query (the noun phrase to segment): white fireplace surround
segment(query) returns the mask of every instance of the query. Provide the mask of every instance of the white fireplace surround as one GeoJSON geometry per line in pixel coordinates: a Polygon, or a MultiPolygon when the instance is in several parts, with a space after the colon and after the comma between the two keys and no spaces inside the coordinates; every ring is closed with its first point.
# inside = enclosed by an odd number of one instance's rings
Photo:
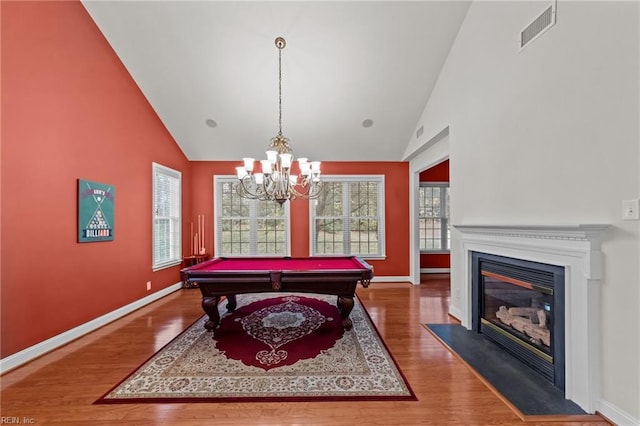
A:
{"type": "Polygon", "coordinates": [[[454,227],[460,232],[461,249],[459,263],[462,267],[463,274],[460,279],[460,299],[459,312],[450,312],[460,319],[464,327],[471,330],[472,318],[472,283],[471,252],[479,252],[556,265],[565,267],[565,397],[577,404],[588,413],[594,413],[600,395],[600,302],[598,285],[602,275],[602,254],[600,250],[602,236],[608,225],[542,226],[535,226],[459,225],[454,227]]]}

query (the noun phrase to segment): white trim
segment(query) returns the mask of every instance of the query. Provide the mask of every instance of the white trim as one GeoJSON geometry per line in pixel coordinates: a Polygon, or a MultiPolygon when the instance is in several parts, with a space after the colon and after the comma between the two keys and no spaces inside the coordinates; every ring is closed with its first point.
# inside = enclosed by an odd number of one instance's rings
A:
{"type": "Polygon", "coordinates": [[[450,273],[451,269],[449,268],[421,268],[420,271],[421,274],[442,273],[450,273]]]}
{"type": "Polygon", "coordinates": [[[411,283],[411,280],[409,276],[384,276],[378,277],[374,276],[374,278],[370,281],[373,283],[380,282],[404,282],[411,283]]]}
{"type": "MultiPolygon", "coordinates": [[[[407,155],[408,150],[406,151],[404,160],[410,163],[409,171],[410,175],[409,184],[410,198],[409,196],[410,220],[410,271],[413,284],[420,284],[420,252],[418,234],[419,225],[418,220],[419,213],[417,200],[419,184],[419,176],[421,172],[449,159],[449,126],[447,126],[440,131],[426,142],[407,155]]],[[[453,204],[454,191],[451,195],[453,204]]]]}
{"type": "MultiPolygon", "coordinates": [[[[152,198],[151,214],[152,236],[152,263],[151,267],[153,272],[164,269],[180,264],[182,261],[182,225],[183,221],[182,212],[182,172],[168,167],[152,161],[152,198]],[[156,197],[157,181],[156,176],[159,174],[178,180],[178,184],[177,189],[178,193],[176,199],[178,203],[178,216],[176,222],[177,234],[176,244],[170,246],[175,248],[175,253],[173,258],[162,261],[157,261],[156,256],[156,197]]],[[[175,222],[171,219],[170,223],[175,222]]]]}
{"type": "Polygon", "coordinates": [[[0,359],[0,375],[64,345],[76,339],[124,316],[148,304],[158,300],[167,295],[182,288],[182,281],[168,287],[99,317],[67,331],[4,358],[0,359]]]}
{"type": "Polygon", "coordinates": [[[449,314],[449,315],[459,321],[463,321],[461,319],[463,316],[463,312],[458,309],[454,307],[450,307],[449,314]]]}
{"type": "Polygon", "coordinates": [[[612,422],[617,425],[640,426],[640,419],[634,417],[630,414],[621,410],[616,406],[606,401],[601,400],[599,405],[598,412],[608,420],[612,422]]]}
{"type": "Polygon", "coordinates": [[[600,308],[599,285],[602,274],[601,238],[608,225],[530,226],[461,225],[455,227],[461,234],[461,250],[455,254],[463,271],[456,286],[462,290],[458,308],[463,326],[470,329],[472,321],[471,280],[472,275],[471,253],[475,251],[565,267],[565,396],[590,413],[594,413],[598,407],[601,383],[600,346],[600,308]]]}

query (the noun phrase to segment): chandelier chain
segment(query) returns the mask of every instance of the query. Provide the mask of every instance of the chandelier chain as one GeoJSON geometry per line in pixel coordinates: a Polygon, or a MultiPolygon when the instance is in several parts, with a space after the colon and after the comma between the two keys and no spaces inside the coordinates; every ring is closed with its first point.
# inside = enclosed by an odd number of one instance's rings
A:
{"type": "Polygon", "coordinates": [[[279,66],[278,65],[279,70],[278,78],[279,80],[279,131],[278,135],[282,137],[282,58],[282,48],[278,48],[279,58],[279,62],[278,60],[279,66]]]}

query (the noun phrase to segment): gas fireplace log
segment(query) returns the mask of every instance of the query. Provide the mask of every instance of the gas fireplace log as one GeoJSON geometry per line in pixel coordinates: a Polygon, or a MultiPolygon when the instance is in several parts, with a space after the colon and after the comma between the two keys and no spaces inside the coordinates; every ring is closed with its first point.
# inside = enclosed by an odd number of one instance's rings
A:
{"type": "Polygon", "coordinates": [[[511,325],[511,322],[514,317],[514,316],[510,314],[506,307],[507,306],[500,306],[499,310],[496,312],[496,316],[500,319],[500,321],[507,325],[511,325]]]}
{"type": "Polygon", "coordinates": [[[538,325],[542,328],[547,329],[547,315],[545,311],[541,309],[537,311],[538,321],[538,325]]]}
{"type": "Polygon", "coordinates": [[[531,307],[512,307],[507,310],[511,315],[527,317],[533,322],[537,322],[538,316],[537,312],[539,309],[531,307]]]}
{"type": "Polygon", "coordinates": [[[511,323],[514,317],[514,315],[510,314],[506,306],[500,306],[499,310],[496,312],[496,316],[500,319],[500,321],[507,325],[511,325],[511,323]]]}
{"type": "Polygon", "coordinates": [[[546,327],[546,313],[540,309],[521,307],[523,308],[511,308],[507,309],[506,306],[501,306],[495,315],[505,324],[510,326],[520,332],[524,333],[531,338],[541,342],[546,346],[550,346],[550,331],[546,327]],[[529,316],[530,311],[533,310],[533,314],[539,324],[535,324],[529,316]],[[523,312],[524,316],[515,315],[511,312],[523,312]]]}
{"type": "Polygon", "coordinates": [[[524,327],[524,332],[530,337],[537,340],[541,341],[546,346],[550,347],[550,330],[538,326],[533,324],[529,324],[524,327]]]}
{"type": "Polygon", "coordinates": [[[511,322],[511,326],[517,330],[521,332],[524,332],[526,326],[530,325],[532,324],[530,319],[523,317],[518,316],[514,316],[511,322]]]}

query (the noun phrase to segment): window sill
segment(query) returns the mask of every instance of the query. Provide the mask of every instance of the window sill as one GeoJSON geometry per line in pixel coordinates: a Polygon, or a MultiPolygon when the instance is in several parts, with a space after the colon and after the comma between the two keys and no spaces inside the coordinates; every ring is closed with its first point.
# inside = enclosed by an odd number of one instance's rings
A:
{"type": "Polygon", "coordinates": [[[182,260],[180,259],[176,259],[178,260],[174,260],[166,262],[161,264],[155,265],[152,266],[152,271],[154,272],[165,269],[177,266],[182,264],[182,260]]]}

